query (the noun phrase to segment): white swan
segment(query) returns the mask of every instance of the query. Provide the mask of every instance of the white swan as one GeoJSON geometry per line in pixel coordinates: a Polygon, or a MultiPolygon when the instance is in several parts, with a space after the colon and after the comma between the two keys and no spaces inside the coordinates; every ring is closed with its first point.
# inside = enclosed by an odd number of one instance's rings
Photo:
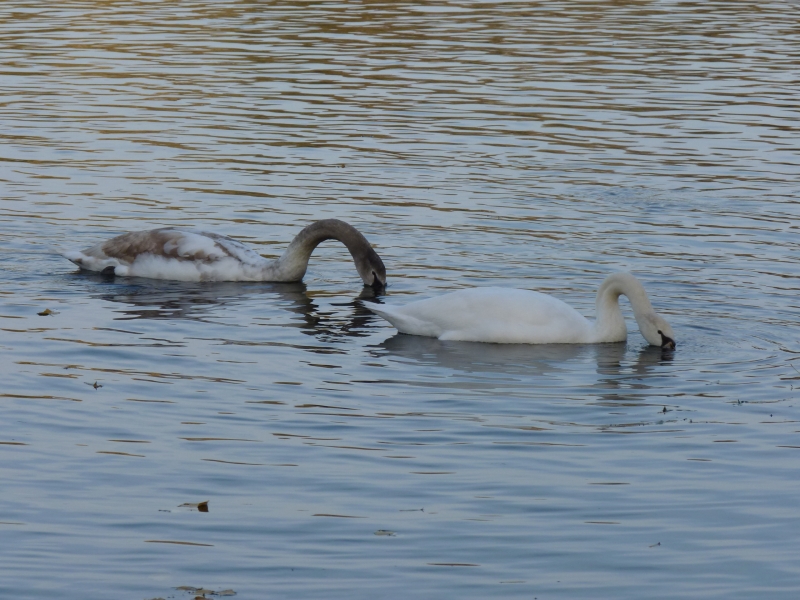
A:
{"type": "Polygon", "coordinates": [[[275,260],[266,259],[247,246],[228,237],[214,233],[187,231],[169,228],[123,234],[84,250],[63,252],[65,257],[83,269],[100,272],[109,276],[129,276],[186,281],[253,281],[286,282],[300,281],[305,274],[310,256],[319,243],[329,239],[338,239],[348,248],[364,284],[378,291],[386,286],[386,271],[381,259],[361,233],[349,224],[335,219],[319,220],[306,227],[295,237],[281,257],[275,260]]]}
{"type": "Polygon", "coordinates": [[[619,305],[619,295],[626,295],[631,303],[640,331],[650,344],[671,349],[675,348],[674,333],[666,320],[654,311],[643,287],[633,275],[623,272],[609,275],[600,286],[596,297],[597,317],[595,322],[589,321],[567,304],[549,295],[527,290],[496,288],[475,288],[460,290],[401,306],[378,305],[370,302],[364,303],[367,308],[387,320],[402,333],[433,337],[443,340],[454,340],[479,342],[544,344],[553,343],[596,343],[626,341],[627,330],[619,305]]]}

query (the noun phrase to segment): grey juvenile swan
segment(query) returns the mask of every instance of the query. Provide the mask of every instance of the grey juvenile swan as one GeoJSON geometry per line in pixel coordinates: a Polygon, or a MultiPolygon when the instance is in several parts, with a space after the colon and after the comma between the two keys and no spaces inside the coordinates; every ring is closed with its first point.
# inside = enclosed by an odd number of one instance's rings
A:
{"type": "Polygon", "coordinates": [[[305,227],[292,241],[282,256],[275,260],[266,259],[242,243],[217,233],[188,231],[171,228],[125,233],[81,251],[67,251],[62,254],[82,269],[99,272],[111,276],[130,276],[183,281],[242,281],[293,282],[303,280],[312,251],[322,242],[333,238],[342,242],[351,253],[357,270],[365,285],[377,291],[384,290],[386,283],[386,271],[381,259],[361,233],[349,224],[337,219],[324,219],[305,227]]]}

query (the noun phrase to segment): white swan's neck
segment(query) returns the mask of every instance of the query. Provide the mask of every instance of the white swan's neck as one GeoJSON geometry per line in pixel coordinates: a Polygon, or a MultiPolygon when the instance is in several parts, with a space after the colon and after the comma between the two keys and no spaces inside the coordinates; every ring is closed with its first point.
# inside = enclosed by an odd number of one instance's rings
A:
{"type": "Polygon", "coordinates": [[[613,342],[627,340],[627,330],[619,304],[619,295],[625,295],[630,302],[636,319],[641,328],[642,317],[654,315],[654,310],[641,283],[632,275],[628,273],[615,273],[608,276],[601,285],[598,291],[596,299],[596,320],[594,326],[595,342],[613,342]]]}
{"type": "Polygon", "coordinates": [[[326,240],[335,239],[343,243],[348,249],[353,258],[355,265],[366,285],[373,285],[374,278],[382,278],[385,283],[385,271],[381,260],[363,235],[351,225],[336,219],[328,219],[318,221],[306,227],[295,237],[281,257],[264,266],[264,271],[272,281],[300,281],[306,272],[310,256],[319,244],[326,240]],[[375,270],[384,272],[375,274],[375,270]]]}

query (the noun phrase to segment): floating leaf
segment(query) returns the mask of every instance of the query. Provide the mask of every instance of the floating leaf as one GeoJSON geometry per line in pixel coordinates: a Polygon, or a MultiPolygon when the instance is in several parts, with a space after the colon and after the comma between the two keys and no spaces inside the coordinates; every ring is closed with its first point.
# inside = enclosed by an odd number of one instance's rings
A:
{"type": "Polygon", "coordinates": [[[209,501],[204,501],[197,503],[184,503],[178,506],[184,508],[196,508],[200,512],[209,512],[209,508],[208,505],[209,501]]]}
{"type": "Polygon", "coordinates": [[[48,316],[52,315],[59,314],[58,311],[54,311],[48,308],[38,313],[36,313],[40,316],[48,316]]]}

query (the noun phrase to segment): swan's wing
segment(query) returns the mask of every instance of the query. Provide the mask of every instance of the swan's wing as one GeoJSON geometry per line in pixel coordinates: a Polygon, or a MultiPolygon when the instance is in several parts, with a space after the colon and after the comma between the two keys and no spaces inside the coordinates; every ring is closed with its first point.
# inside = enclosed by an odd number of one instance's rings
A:
{"type": "Polygon", "coordinates": [[[129,267],[138,259],[144,257],[152,257],[170,260],[210,264],[226,258],[232,258],[252,266],[265,259],[242,244],[219,234],[201,233],[165,228],[148,231],[125,233],[81,251],[68,251],[63,253],[64,256],[84,269],[99,271],[109,266],[120,267],[129,267]]]}
{"type": "Polygon", "coordinates": [[[588,341],[592,326],[586,319],[565,303],[551,296],[528,290],[493,288],[472,288],[449,293],[437,297],[410,303],[401,307],[390,307],[382,306],[378,309],[369,308],[386,319],[403,333],[432,336],[445,340],[477,341],[501,343],[567,343],[588,341]]]}
{"type": "Polygon", "coordinates": [[[261,281],[274,279],[269,261],[239,242],[218,234],[186,231],[165,228],[148,231],[126,233],[81,251],[64,252],[64,256],[82,268],[93,271],[102,271],[112,266],[114,275],[185,281],[261,281]]]}
{"type": "Polygon", "coordinates": [[[212,240],[223,250],[230,256],[242,262],[244,265],[256,267],[262,265],[266,259],[254,250],[243,243],[226,236],[211,232],[200,232],[199,235],[204,236],[212,240]]]}

